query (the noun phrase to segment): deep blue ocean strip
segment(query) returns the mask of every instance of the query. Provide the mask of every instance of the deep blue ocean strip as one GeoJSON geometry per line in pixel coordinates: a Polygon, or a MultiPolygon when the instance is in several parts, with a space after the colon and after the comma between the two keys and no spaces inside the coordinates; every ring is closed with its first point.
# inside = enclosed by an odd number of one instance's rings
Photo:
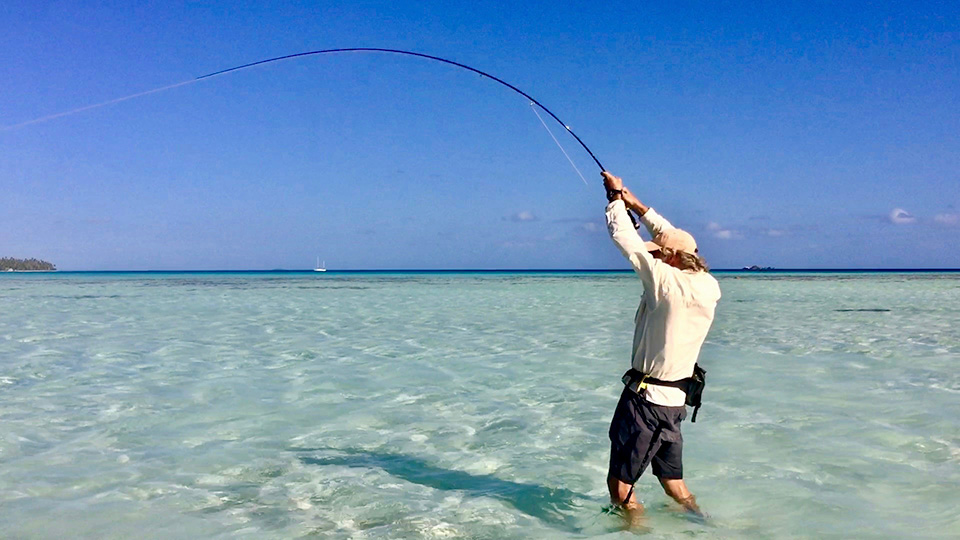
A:
{"type": "MultiPolygon", "coordinates": [[[[33,274],[46,275],[54,274],[59,275],[174,275],[179,274],[202,275],[211,275],[306,274],[316,275],[320,277],[328,275],[387,275],[458,275],[469,274],[506,275],[554,275],[577,274],[630,274],[633,270],[625,269],[446,269],[424,270],[398,269],[362,269],[328,270],[322,273],[309,269],[273,269],[269,270],[124,270],[0,272],[0,276],[33,274]]],[[[724,269],[713,269],[710,273],[719,274],[759,275],[810,274],[927,274],[960,273],[960,268],[919,268],[885,269],[878,268],[858,269],[833,268],[827,269],[797,269],[785,268],[764,270],[724,269]]]]}

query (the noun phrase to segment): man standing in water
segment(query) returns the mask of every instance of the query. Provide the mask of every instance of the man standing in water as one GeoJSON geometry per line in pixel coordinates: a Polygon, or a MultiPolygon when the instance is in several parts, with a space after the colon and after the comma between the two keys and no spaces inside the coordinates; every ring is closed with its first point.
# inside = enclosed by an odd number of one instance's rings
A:
{"type": "Polygon", "coordinates": [[[678,385],[663,384],[692,377],[701,346],[712,323],[720,289],[698,252],[695,240],[689,233],[674,227],[665,219],[637,199],[623,184],[621,179],[607,172],[602,172],[608,200],[606,218],[611,238],[630,263],[643,284],[643,293],[636,316],[632,352],[632,368],[624,378],[625,385],[610,426],[611,452],[607,481],[612,501],[626,510],[629,519],[642,515],[643,507],[634,496],[634,485],[649,464],[666,493],[689,512],[702,515],[694,497],[683,480],[681,422],[686,416],[686,394],[682,382],[678,385]],[[643,242],[632,223],[627,210],[635,211],[653,238],[652,242],[643,242]]]}

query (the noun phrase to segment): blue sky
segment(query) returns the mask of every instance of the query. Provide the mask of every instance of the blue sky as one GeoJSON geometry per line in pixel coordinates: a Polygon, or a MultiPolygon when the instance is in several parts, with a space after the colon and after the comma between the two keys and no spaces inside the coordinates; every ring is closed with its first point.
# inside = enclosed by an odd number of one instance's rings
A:
{"type": "MultiPolygon", "coordinates": [[[[612,172],[676,225],[692,231],[712,267],[960,267],[960,9],[957,4],[925,2],[610,3],[368,2],[245,3],[11,2],[0,4],[0,126],[9,126],[191,79],[202,74],[269,57],[335,47],[396,47],[444,57],[490,72],[530,93],[566,121],[612,172]]],[[[605,233],[599,169],[573,139],[549,124],[590,183],[586,187],[521,96],[475,74],[418,58],[353,53],[312,57],[275,63],[0,132],[0,256],[44,258],[67,270],[126,269],[257,269],[310,267],[319,255],[330,269],[479,268],[620,268],[626,266],[605,233]]]]}

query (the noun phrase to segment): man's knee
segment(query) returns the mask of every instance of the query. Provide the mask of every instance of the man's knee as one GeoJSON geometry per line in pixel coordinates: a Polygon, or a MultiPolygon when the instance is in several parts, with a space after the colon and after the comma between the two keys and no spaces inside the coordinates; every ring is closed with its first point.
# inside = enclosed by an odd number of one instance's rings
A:
{"type": "Polygon", "coordinates": [[[607,481],[612,503],[619,504],[629,503],[631,501],[625,501],[629,495],[632,500],[633,498],[630,493],[632,485],[624,482],[611,474],[608,474],[607,481]]]}
{"type": "Polygon", "coordinates": [[[678,502],[685,500],[692,496],[683,479],[676,479],[658,478],[666,494],[678,502]]]}

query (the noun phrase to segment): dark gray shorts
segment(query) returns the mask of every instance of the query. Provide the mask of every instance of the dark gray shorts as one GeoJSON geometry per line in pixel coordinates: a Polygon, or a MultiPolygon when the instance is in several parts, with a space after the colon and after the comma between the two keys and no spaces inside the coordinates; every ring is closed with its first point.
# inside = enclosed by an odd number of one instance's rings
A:
{"type": "Polygon", "coordinates": [[[617,406],[610,426],[611,452],[609,470],[610,474],[624,483],[633,484],[652,462],[654,476],[664,479],[682,479],[682,437],[679,425],[686,416],[686,407],[672,407],[657,405],[647,401],[635,392],[625,387],[617,406]]]}

